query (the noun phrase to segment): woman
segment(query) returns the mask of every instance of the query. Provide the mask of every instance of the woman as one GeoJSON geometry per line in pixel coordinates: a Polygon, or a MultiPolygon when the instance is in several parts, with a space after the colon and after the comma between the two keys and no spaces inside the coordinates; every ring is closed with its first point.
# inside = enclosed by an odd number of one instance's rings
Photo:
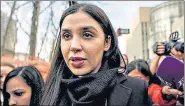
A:
{"type": "Polygon", "coordinates": [[[175,96],[180,95],[182,95],[182,92],[176,89],[173,89],[168,86],[163,84],[158,78],[156,75],[152,75],[151,70],[150,72],[150,68],[148,64],[145,60],[140,59],[136,59],[138,60],[132,61],[132,62],[128,64],[126,74],[128,74],[130,76],[139,78],[143,80],[144,80],[149,83],[148,94],[151,98],[154,103],[160,105],[170,106],[175,104],[176,103],[176,99],[175,96]],[[171,95],[170,99],[169,96],[169,95],[171,95]]]}
{"type": "Polygon", "coordinates": [[[151,74],[149,66],[147,62],[148,61],[146,61],[142,59],[138,59],[136,60],[131,62],[127,65],[126,74],[128,74],[130,76],[139,78],[143,80],[144,80],[149,83],[149,80],[152,76],[152,72],[151,74]]]}
{"type": "Polygon", "coordinates": [[[4,105],[26,105],[37,105],[39,104],[42,93],[42,89],[44,84],[44,82],[41,75],[37,69],[35,67],[31,66],[25,66],[23,67],[19,67],[14,69],[9,73],[5,79],[4,85],[3,88],[4,101],[4,105]]]}
{"type": "Polygon", "coordinates": [[[96,106],[103,105],[123,105],[127,106],[140,105],[149,105],[149,99],[147,95],[147,87],[143,81],[128,77],[118,73],[118,69],[120,65],[120,58],[121,54],[118,48],[118,42],[116,37],[115,32],[108,18],[102,9],[96,6],[88,4],[77,4],[68,8],[63,14],[60,21],[60,35],[58,36],[58,40],[55,53],[54,58],[49,76],[47,80],[43,96],[41,101],[41,105],[58,105],[62,106],[79,105],[92,105],[96,106]]]}

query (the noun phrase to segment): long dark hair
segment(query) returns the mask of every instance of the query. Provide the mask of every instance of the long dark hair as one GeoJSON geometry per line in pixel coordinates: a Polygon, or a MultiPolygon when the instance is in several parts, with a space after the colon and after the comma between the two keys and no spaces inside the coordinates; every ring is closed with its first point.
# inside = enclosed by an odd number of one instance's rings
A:
{"type": "MultiPolygon", "coordinates": [[[[104,64],[106,60],[110,69],[112,68],[119,67],[120,63],[120,51],[118,47],[118,41],[114,30],[110,21],[104,11],[98,7],[94,5],[86,4],[77,4],[68,8],[62,15],[62,16],[60,20],[60,29],[66,16],[78,12],[79,10],[84,12],[88,14],[99,23],[102,28],[104,32],[105,38],[105,42],[108,38],[109,35],[111,38],[111,45],[108,51],[104,52],[102,62],[102,64],[104,64]]],[[[47,79],[45,88],[42,100],[41,101],[41,105],[55,105],[60,102],[61,96],[65,93],[65,89],[64,87],[60,87],[62,86],[61,81],[60,79],[67,78],[69,78],[72,74],[65,62],[61,51],[61,36],[59,35],[58,37],[53,60],[51,67],[50,72],[47,79]]]]}
{"type": "Polygon", "coordinates": [[[150,64],[146,63],[148,62],[142,59],[137,59],[137,60],[130,62],[127,66],[126,70],[126,74],[128,74],[134,70],[135,69],[139,69],[137,70],[143,74],[143,75],[147,77],[148,75],[149,79],[148,85],[149,83],[149,85],[153,83],[160,85],[164,86],[163,85],[163,84],[155,73],[153,76],[150,70],[149,65],[150,64]]]}
{"type": "Polygon", "coordinates": [[[148,62],[142,59],[138,59],[136,60],[131,62],[127,65],[126,74],[128,74],[134,70],[134,69],[138,69],[139,73],[140,72],[145,76],[151,77],[152,75],[151,70],[150,72],[149,64],[147,63],[148,62]]]}
{"type": "Polygon", "coordinates": [[[33,66],[25,66],[23,67],[18,67],[14,69],[9,73],[5,79],[3,89],[4,101],[4,105],[8,105],[9,104],[8,101],[10,97],[9,98],[9,94],[7,94],[6,89],[7,82],[12,78],[17,76],[20,77],[21,77],[21,79],[31,87],[32,93],[30,101],[30,105],[38,105],[41,99],[43,86],[44,86],[44,81],[39,71],[33,66]]]}

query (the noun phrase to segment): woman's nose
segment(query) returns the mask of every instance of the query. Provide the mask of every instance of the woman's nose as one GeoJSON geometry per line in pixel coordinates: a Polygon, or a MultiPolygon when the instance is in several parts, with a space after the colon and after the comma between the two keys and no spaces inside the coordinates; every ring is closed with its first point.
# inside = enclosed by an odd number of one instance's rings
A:
{"type": "Polygon", "coordinates": [[[77,52],[81,51],[82,49],[80,40],[77,38],[73,38],[71,42],[71,46],[70,49],[71,51],[76,53],[77,52]]]}
{"type": "Polygon", "coordinates": [[[10,97],[9,101],[9,105],[11,106],[15,106],[16,104],[16,100],[12,97],[10,97]]]}

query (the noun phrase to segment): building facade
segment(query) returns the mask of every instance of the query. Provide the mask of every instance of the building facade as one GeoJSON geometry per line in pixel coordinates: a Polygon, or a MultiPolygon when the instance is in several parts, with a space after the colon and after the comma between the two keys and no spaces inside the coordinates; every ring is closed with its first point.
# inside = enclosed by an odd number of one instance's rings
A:
{"type": "MultiPolygon", "coordinates": [[[[184,36],[183,32],[184,28],[183,29],[184,22],[180,24],[177,24],[179,19],[182,18],[180,21],[184,20],[183,16],[184,16],[184,1],[169,1],[158,5],[152,8],[151,7],[150,16],[151,20],[149,33],[148,42],[148,48],[152,48],[154,43],[157,41],[161,42],[168,41],[169,41],[169,37],[172,32],[176,30],[176,27],[180,28],[178,29],[181,34],[181,38],[185,37],[184,36]]],[[[153,57],[153,50],[151,49],[149,49],[149,58],[152,59],[153,57]]]]}
{"type": "Polygon", "coordinates": [[[180,38],[180,40],[178,40],[184,42],[184,16],[181,17],[181,18],[175,21],[174,22],[172,25],[172,32],[178,31],[180,38]]]}
{"type": "Polygon", "coordinates": [[[143,59],[148,60],[149,57],[148,50],[149,52],[148,47],[148,41],[149,31],[150,19],[149,15],[150,17],[150,11],[151,7],[140,7],[136,16],[134,20],[133,18],[132,24],[130,29],[130,33],[127,37],[126,52],[127,56],[128,54],[129,61],[132,61],[136,59],[143,59]]]}

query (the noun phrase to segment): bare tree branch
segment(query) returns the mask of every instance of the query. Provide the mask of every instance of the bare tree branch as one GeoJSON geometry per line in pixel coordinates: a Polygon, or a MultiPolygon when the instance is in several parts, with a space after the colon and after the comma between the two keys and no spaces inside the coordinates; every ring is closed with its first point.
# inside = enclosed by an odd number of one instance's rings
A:
{"type": "MultiPolygon", "coordinates": [[[[54,19],[57,20],[55,18],[53,9],[51,8],[52,13],[53,12],[52,24],[54,28],[55,32],[55,34],[52,29],[52,33],[56,39],[56,36],[57,38],[60,28],[60,27],[59,25],[57,29],[56,26],[54,24],[54,19]]],[[[61,2],[61,5],[64,5],[66,9],[67,7],[68,9],[68,1],[65,1],[61,2]]]]}
{"type": "MultiPolygon", "coordinates": [[[[2,50],[6,49],[5,48],[5,46],[7,42],[8,37],[8,33],[10,29],[12,21],[12,17],[14,13],[14,10],[16,5],[16,1],[14,1],[12,7],[11,6],[11,11],[7,24],[4,35],[3,40],[4,41],[2,47],[3,49],[2,50]]],[[[8,2],[6,2],[9,6],[10,6],[8,2]]]]}
{"type": "Polygon", "coordinates": [[[59,25],[57,29],[56,26],[54,24],[54,19],[53,21],[54,17],[54,12],[52,7],[51,6],[51,11],[53,15],[51,22],[51,23],[54,28],[55,32],[55,34],[52,29],[52,32],[53,34],[56,39],[60,26],[59,25]]]}
{"type": "MultiPolygon", "coordinates": [[[[56,41],[60,31],[60,27],[59,25],[55,33],[54,32],[52,29],[52,35],[53,33],[54,37],[52,44],[52,48],[50,52],[50,57],[49,61],[51,61],[53,57],[55,49],[57,48],[55,48],[56,44],[56,41]]],[[[64,5],[66,9],[67,7],[68,9],[68,4],[69,6],[68,1],[64,1],[60,3],[62,4],[60,5],[64,5]]],[[[55,18],[54,16],[53,19],[55,18]]],[[[55,28],[56,30],[56,27],[55,28]]]]}
{"type": "Polygon", "coordinates": [[[6,2],[5,3],[10,7],[11,9],[11,7],[10,3],[6,2]]]}
{"type": "Polygon", "coordinates": [[[16,8],[14,9],[17,10],[21,7],[31,2],[32,1],[29,1],[25,2],[25,3],[20,5],[16,8]]]}
{"type": "Polygon", "coordinates": [[[54,36],[55,38],[55,33],[52,29],[52,33],[54,36]]]}
{"type": "Polygon", "coordinates": [[[51,1],[51,3],[38,14],[40,14],[44,12],[46,9],[47,11],[47,7],[48,9],[51,5],[52,7],[52,4],[56,1],[51,1]]]}
{"type": "MultiPolygon", "coordinates": [[[[5,3],[11,8],[10,4],[7,2],[5,3]]],[[[26,20],[25,22],[29,25],[30,25],[26,20]]],[[[18,12],[18,9],[15,9],[15,12],[17,10],[18,12]]],[[[31,2],[31,1],[30,0],[30,2],[31,2]]],[[[20,22],[19,21],[19,23],[20,23],[20,22]]]]}
{"type": "MultiPolygon", "coordinates": [[[[29,39],[27,50],[27,53],[29,53],[31,42],[29,39]]],[[[27,58],[27,57],[26,56],[26,58],[27,58]]]]}
{"type": "Polygon", "coordinates": [[[56,44],[57,37],[59,33],[60,27],[59,25],[55,34],[53,30],[52,31],[53,36],[54,34],[54,38],[52,43],[52,47],[50,53],[49,61],[51,61],[53,56],[54,51],[56,44]]]}
{"type": "MultiPolygon", "coordinates": [[[[17,37],[18,27],[16,26],[16,31],[15,40],[14,46],[14,50],[15,52],[15,48],[17,43],[17,37]]],[[[16,24],[17,25],[17,21],[16,20],[16,24]]],[[[16,53],[12,54],[15,55],[15,54],[16,53]]]]}
{"type": "Polygon", "coordinates": [[[16,16],[16,20],[23,32],[30,37],[30,34],[24,30],[24,27],[23,29],[22,25],[18,19],[17,14],[14,16],[16,16]]]}
{"type": "MultiPolygon", "coordinates": [[[[25,31],[21,24],[21,23],[18,19],[18,18],[17,14],[14,14],[16,18],[15,20],[17,25],[17,23],[18,23],[23,32],[30,37],[29,33],[25,31]]],[[[10,4],[6,2],[7,5],[11,8],[10,4]]],[[[28,50],[27,51],[29,50],[30,42],[29,40],[28,50]]],[[[15,46],[17,42],[17,38],[15,44],[15,46]]],[[[17,26],[16,29],[17,30],[18,30],[17,26]]],[[[18,9],[17,8],[17,10],[18,10],[18,9]]],[[[15,9],[15,11],[16,11],[16,10],[15,9]]]]}
{"type": "Polygon", "coordinates": [[[8,1],[4,2],[11,8],[11,6],[9,2],[8,1]]]}
{"type": "Polygon", "coordinates": [[[49,61],[51,61],[53,56],[53,54],[55,50],[56,42],[57,38],[60,28],[60,26],[59,26],[57,31],[56,32],[55,34],[52,29],[52,34],[53,34],[55,38],[53,39],[52,46],[50,53],[50,56],[49,61]]]}
{"type": "Polygon", "coordinates": [[[44,42],[46,38],[48,31],[49,25],[51,20],[49,20],[47,26],[46,31],[44,37],[42,41],[40,50],[38,54],[38,57],[40,57],[40,54],[42,50],[44,42]]]}
{"type": "Polygon", "coordinates": [[[52,15],[53,15],[51,19],[51,23],[54,28],[54,30],[52,30],[52,33],[56,39],[60,26],[57,28],[56,27],[54,24],[54,19],[53,21],[54,16],[54,12],[52,6],[51,7],[51,11],[52,15]],[[55,29],[55,34],[54,32],[55,29]]]}
{"type": "MultiPolygon", "coordinates": [[[[52,16],[51,23],[53,26],[55,30],[56,32],[57,30],[57,29],[55,25],[54,24],[53,18],[52,16]]],[[[52,7],[51,10],[51,11],[54,17],[53,11],[52,7]]]]}
{"type": "Polygon", "coordinates": [[[31,32],[30,36],[31,34],[30,39],[30,50],[29,54],[32,56],[35,56],[36,47],[37,41],[37,34],[38,26],[39,18],[40,4],[40,0],[36,0],[33,5],[34,5],[33,14],[32,19],[31,32]]]}
{"type": "MultiPolygon", "coordinates": [[[[38,58],[39,57],[43,47],[43,45],[47,35],[50,23],[51,20],[52,22],[53,15],[52,8],[51,6],[50,18],[47,25],[46,30],[44,37],[42,41],[40,50],[38,54],[38,58]]],[[[52,2],[51,0],[50,4],[54,3],[52,2]]]]}
{"type": "Polygon", "coordinates": [[[58,38],[57,37],[59,33],[60,27],[61,26],[59,26],[56,32],[54,37],[58,38]]]}

